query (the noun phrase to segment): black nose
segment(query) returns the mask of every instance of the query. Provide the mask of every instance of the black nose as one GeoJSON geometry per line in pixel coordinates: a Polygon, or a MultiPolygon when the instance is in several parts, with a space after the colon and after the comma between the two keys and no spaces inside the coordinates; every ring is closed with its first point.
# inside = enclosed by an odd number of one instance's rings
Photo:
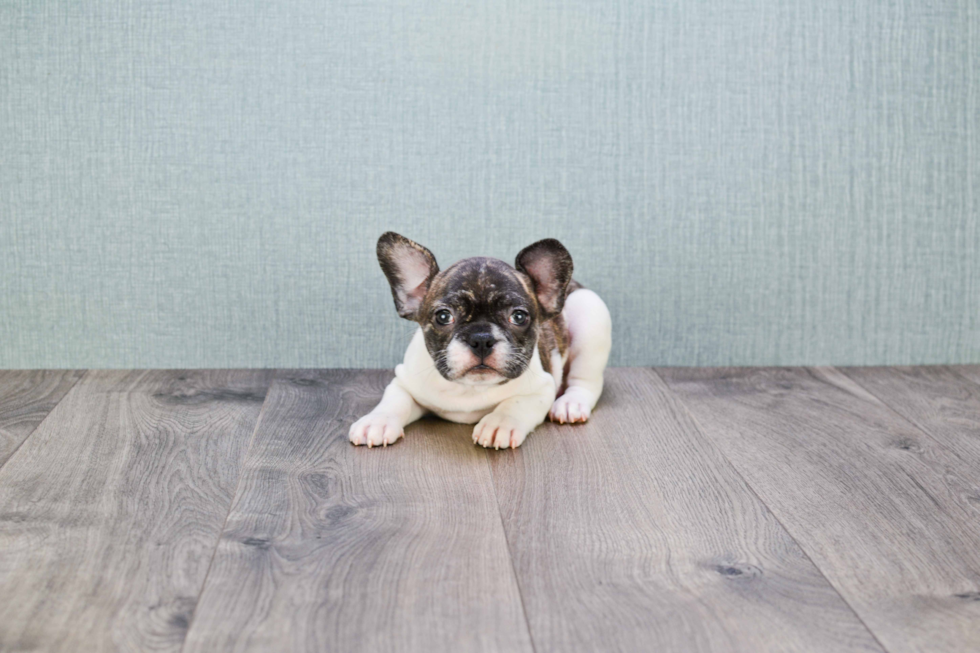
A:
{"type": "Polygon", "coordinates": [[[482,359],[490,354],[495,343],[496,339],[488,332],[479,332],[468,335],[467,342],[475,354],[482,359]]]}

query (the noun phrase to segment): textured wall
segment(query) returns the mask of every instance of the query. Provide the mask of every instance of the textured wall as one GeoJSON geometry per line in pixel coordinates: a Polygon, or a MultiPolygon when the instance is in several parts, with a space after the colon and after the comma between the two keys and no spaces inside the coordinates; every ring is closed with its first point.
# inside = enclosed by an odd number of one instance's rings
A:
{"type": "Polygon", "coordinates": [[[557,236],[571,249],[582,281],[604,295],[615,317],[614,364],[745,364],[979,362],[980,344],[980,4],[975,0],[700,0],[572,2],[242,0],[158,2],[0,0],[0,367],[79,366],[390,366],[399,358],[412,327],[397,318],[373,251],[378,234],[392,228],[429,246],[443,263],[478,253],[512,259],[521,246],[541,237],[557,236]]]}

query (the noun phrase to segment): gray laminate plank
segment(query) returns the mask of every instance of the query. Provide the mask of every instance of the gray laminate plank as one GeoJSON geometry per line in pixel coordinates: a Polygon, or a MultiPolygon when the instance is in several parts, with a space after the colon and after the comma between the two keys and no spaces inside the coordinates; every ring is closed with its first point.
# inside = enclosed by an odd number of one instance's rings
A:
{"type": "Polygon", "coordinates": [[[961,652],[980,649],[980,511],[978,477],[967,463],[886,407],[869,392],[835,369],[661,369],[660,373],[693,414],[705,435],[717,445],[884,645],[894,653],[918,651],[961,652]]]}
{"type": "Polygon", "coordinates": [[[490,452],[496,489],[536,651],[746,651],[882,651],[871,634],[719,452],[702,437],[689,415],[650,369],[609,369],[603,398],[588,424],[572,426],[544,425],[517,451],[490,452]]]}
{"type": "Polygon", "coordinates": [[[976,384],[980,384],[980,365],[957,365],[950,368],[956,373],[976,384]]]}
{"type": "Polygon", "coordinates": [[[425,420],[408,427],[406,440],[384,449],[353,447],[346,438],[351,422],[374,406],[391,374],[382,372],[310,371],[286,374],[272,385],[243,474],[241,486],[218,548],[185,648],[187,652],[241,651],[530,651],[530,642],[497,508],[485,451],[471,444],[469,427],[425,420]]]}
{"type": "Polygon", "coordinates": [[[176,651],[180,648],[238,480],[240,467],[272,374],[247,371],[140,372],[90,371],[59,403],[0,473],[0,651],[176,651]]]}
{"type": "MultiPolygon", "coordinates": [[[[840,368],[841,371],[907,420],[934,437],[936,441],[948,448],[960,458],[963,463],[974,468],[975,474],[962,489],[967,493],[975,490],[980,476],[980,386],[964,378],[948,367],[940,366],[920,366],[916,367],[880,367],[840,368]]],[[[980,504],[980,492],[975,499],[980,504]]]]}
{"type": "Polygon", "coordinates": [[[0,370],[0,468],[4,464],[85,372],[79,370],[0,370]]]}

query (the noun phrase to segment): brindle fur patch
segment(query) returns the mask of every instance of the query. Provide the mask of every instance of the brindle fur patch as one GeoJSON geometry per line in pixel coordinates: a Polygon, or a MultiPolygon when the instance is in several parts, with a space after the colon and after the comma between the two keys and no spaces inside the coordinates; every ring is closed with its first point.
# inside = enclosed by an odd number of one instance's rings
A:
{"type": "MultiPolygon", "coordinates": [[[[546,372],[554,374],[552,367],[552,353],[558,351],[561,360],[565,360],[570,340],[570,335],[562,313],[558,313],[555,317],[543,323],[539,326],[538,344],[539,348],[539,356],[546,372]]],[[[582,284],[573,279],[569,283],[566,293],[566,297],[576,290],[584,288],[582,284]]]]}
{"type": "Polygon", "coordinates": [[[539,356],[546,372],[553,374],[552,365],[552,355],[556,350],[564,361],[569,341],[569,334],[563,317],[560,313],[553,318],[543,323],[539,327],[538,342],[539,356]]]}

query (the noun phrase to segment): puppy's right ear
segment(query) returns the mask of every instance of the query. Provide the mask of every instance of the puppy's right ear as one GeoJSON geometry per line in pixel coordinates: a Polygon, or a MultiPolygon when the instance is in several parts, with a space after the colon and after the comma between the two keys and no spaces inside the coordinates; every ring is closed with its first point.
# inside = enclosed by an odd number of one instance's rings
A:
{"type": "Polygon", "coordinates": [[[378,239],[377,254],[380,265],[390,284],[397,311],[401,317],[411,320],[417,319],[417,313],[433,278],[439,271],[438,265],[435,258],[429,250],[415,242],[394,232],[386,232],[378,239]]]}

